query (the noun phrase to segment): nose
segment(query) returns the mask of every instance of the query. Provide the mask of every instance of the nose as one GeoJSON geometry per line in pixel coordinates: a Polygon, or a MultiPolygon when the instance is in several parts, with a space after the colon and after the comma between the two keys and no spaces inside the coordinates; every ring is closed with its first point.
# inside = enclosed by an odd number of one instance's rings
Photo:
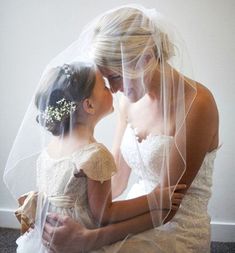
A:
{"type": "Polygon", "coordinates": [[[116,85],[112,85],[110,89],[112,93],[117,93],[118,91],[123,92],[124,92],[123,85],[124,84],[120,84],[116,85]]]}

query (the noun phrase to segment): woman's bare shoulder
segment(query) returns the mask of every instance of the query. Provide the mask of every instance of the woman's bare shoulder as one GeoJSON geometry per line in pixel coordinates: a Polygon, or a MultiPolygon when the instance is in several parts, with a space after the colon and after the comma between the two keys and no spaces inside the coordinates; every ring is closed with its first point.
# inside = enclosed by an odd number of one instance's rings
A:
{"type": "Polygon", "coordinates": [[[212,93],[207,87],[202,84],[197,82],[196,85],[197,93],[195,99],[195,105],[197,108],[198,112],[210,113],[214,113],[217,114],[217,106],[214,97],[212,93]]]}
{"type": "Polygon", "coordinates": [[[210,92],[209,88],[207,88],[204,84],[197,82],[196,83],[197,91],[198,91],[200,95],[211,96],[213,97],[213,95],[211,91],[210,92]]]}
{"type": "Polygon", "coordinates": [[[200,83],[196,83],[197,92],[195,98],[193,102],[190,110],[188,116],[187,124],[189,128],[188,131],[197,136],[211,136],[211,144],[212,146],[216,146],[216,142],[218,142],[218,138],[219,118],[218,111],[216,103],[214,97],[212,93],[207,87],[200,83]]]}

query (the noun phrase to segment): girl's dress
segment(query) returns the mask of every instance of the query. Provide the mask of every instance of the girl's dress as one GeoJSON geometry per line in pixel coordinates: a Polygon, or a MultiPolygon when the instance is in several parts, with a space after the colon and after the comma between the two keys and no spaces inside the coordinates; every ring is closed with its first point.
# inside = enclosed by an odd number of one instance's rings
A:
{"type": "Polygon", "coordinates": [[[96,224],[93,220],[89,207],[87,191],[87,177],[100,182],[111,179],[112,175],[116,172],[116,166],[112,155],[105,146],[99,143],[91,143],[80,149],[68,156],[58,159],[54,159],[50,157],[46,149],[41,153],[37,161],[37,186],[39,191],[38,204],[37,210],[41,210],[41,213],[36,215],[36,224],[35,228],[17,239],[18,246],[17,251],[19,253],[30,253],[34,252],[41,253],[47,252],[41,241],[43,223],[45,223],[46,213],[51,212],[69,216],[89,228],[95,228],[96,224]]]}

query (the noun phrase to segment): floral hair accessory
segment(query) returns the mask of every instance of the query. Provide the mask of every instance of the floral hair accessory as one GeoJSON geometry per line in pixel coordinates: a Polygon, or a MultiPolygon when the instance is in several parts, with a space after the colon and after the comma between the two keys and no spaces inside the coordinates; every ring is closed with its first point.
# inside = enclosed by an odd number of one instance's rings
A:
{"type": "Polygon", "coordinates": [[[74,102],[68,101],[64,99],[66,98],[62,98],[62,99],[56,102],[56,104],[59,106],[47,106],[44,112],[43,114],[42,112],[42,116],[47,122],[52,123],[56,120],[57,121],[61,121],[64,117],[68,116],[76,110],[77,106],[78,105],[74,102]]]}
{"type": "Polygon", "coordinates": [[[73,72],[71,68],[68,64],[64,64],[62,68],[67,79],[70,79],[71,75],[72,77],[73,72]]]}

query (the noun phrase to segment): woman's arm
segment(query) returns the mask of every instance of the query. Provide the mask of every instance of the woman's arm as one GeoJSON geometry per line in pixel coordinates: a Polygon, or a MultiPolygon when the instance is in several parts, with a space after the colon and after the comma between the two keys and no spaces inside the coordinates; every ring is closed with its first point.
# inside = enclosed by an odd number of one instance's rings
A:
{"type": "Polygon", "coordinates": [[[115,158],[115,162],[117,166],[117,172],[112,178],[112,198],[114,199],[123,193],[124,191],[127,187],[129,178],[131,171],[130,167],[128,166],[123,157],[120,151],[121,150],[117,151],[116,150],[115,158]]]}
{"type": "MultiPolygon", "coordinates": [[[[62,253],[67,252],[74,253],[87,252],[93,250],[98,249],[104,246],[118,241],[123,239],[127,236],[131,234],[136,234],[152,228],[153,227],[151,215],[148,213],[129,220],[99,228],[91,230],[84,228],[80,223],[76,222],[71,218],[67,216],[62,216],[58,214],[49,214],[44,228],[43,235],[43,241],[46,246],[46,242],[50,242],[50,248],[49,253],[62,253]],[[56,223],[59,226],[55,226],[56,223]]],[[[159,217],[158,211],[154,211],[153,214],[159,217]]],[[[165,211],[163,214],[166,216],[169,211],[165,211]]]]}
{"type": "MultiPolygon", "coordinates": [[[[207,152],[209,152],[218,147],[218,113],[216,104],[212,95],[204,86],[198,85],[197,96],[190,110],[186,119],[186,169],[182,177],[179,182],[181,184],[186,184],[187,188],[181,191],[185,194],[187,190],[191,185],[199,170],[207,152]]],[[[177,184],[177,180],[179,179],[179,174],[182,169],[185,165],[184,165],[177,148],[174,144],[170,156],[170,163],[169,170],[170,180],[171,184],[177,184]]],[[[175,138],[178,146],[180,146],[183,139],[181,136],[181,131],[175,138]]],[[[177,211],[171,210],[166,220],[166,222],[172,219],[177,211]]],[[[167,185],[167,175],[164,180],[165,186],[167,185]]]]}
{"type": "Polygon", "coordinates": [[[161,214],[163,218],[167,215],[169,211],[158,211],[156,210],[152,212],[144,214],[128,220],[106,226],[98,229],[92,230],[88,232],[92,238],[96,238],[93,245],[91,246],[95,249],[97,249],[105,245],[113,243],[121,240],[125,238],[126,236],[140,233],[147,230],[157,226],[161,226],[161,221],[157,225],[156,222],[153,226],[153,222],[154,216],[159,218],[161,214]]]}
{"type": "Polygon", "coordinates": [[[119,196],[126,189],[131,171],[131,168],[128,166],[123,157],[120,150],[121,143],[127,124],[128,101],[124,96],[122,96],[120,102],[120,104],[118,112],[117,124],[115,132],[112,150],[112,153],[114,157],[117,167],[117,172],[112,178],[112,197],[113,199],[119,196]]]}

